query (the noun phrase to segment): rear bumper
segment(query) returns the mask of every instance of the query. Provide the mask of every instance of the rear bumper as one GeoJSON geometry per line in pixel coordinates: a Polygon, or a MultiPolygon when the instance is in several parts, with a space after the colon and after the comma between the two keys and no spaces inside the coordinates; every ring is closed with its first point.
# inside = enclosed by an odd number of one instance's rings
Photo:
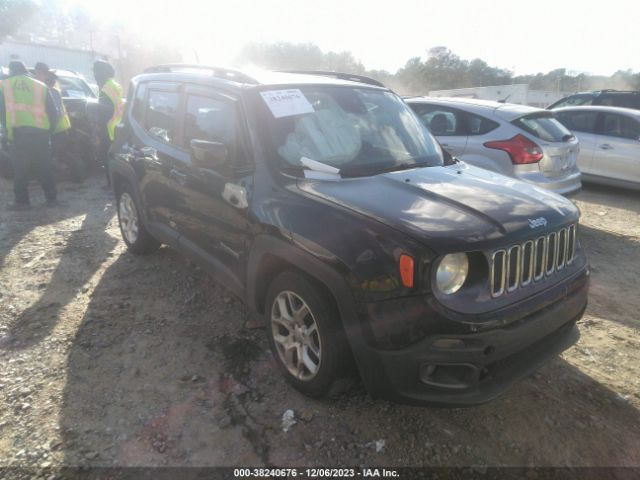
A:
{"type": "Polygon", "coordinates": [[[372,395],[398,402],[419,405],[469,406],[483,403],[491,400],[507,390],[512,384],[529,375],[545,363],[575,343],[579,337],[576,322],[583,314],[587,303],[588,275],[581,275],[562,298],[533,313],[507,325],[482,332],[431,335],[406,348],[398,350],[383,350],[370,346],[364,347],[365,351],[355,352],[359,365],[365,365],[364,380],[372,395]]]}
{"type": "Polygon", "coordinates": [[[514,175],[518,179],[555,193],[566,196],[570,196],[577,193],[582,188],[581,177],[581,173],[577,169],[570,172],[567,175],[559,177],[547,177],[539,171],[521,171],[520,173],[516,167],[514,175]]]}

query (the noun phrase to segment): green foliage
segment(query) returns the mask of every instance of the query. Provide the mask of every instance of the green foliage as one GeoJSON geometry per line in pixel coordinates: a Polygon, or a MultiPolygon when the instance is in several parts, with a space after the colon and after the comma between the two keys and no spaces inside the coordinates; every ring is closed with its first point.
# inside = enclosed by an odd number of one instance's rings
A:
{"type": "Polygon", "coordinates": [[[17,31],[21,25],[29,19],[35,10],[35,4],[29,0],[0,0],[0,42],[7,36],[11,35],[17,31]]]}

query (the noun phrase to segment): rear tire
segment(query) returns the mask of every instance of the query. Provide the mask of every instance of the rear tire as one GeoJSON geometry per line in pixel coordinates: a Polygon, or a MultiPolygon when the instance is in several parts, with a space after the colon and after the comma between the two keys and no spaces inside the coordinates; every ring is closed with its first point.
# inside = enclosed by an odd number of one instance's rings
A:
{"type": "Polygon", "coordinates": [[[155,252],[161,245],[147,230],[141,220],[140,211],[136,202],[130,186],[126,184],[118,191],[117,198],[117,207],[118,219],[122,237],[129,251],[136,254],[147,254],[155,252]]]}
{"type": "Polygon", "coordinates": [[[301,274],[289,270],[277,276],[270,286],[266,296],[265,315],[269,342],[276,361],[286,380],[296,389],[310,397],[321,397],[329,392],[333,383],[348,371],[349,348],[341,326],[341,320],[332,300],[318,286],[301,274]]]}

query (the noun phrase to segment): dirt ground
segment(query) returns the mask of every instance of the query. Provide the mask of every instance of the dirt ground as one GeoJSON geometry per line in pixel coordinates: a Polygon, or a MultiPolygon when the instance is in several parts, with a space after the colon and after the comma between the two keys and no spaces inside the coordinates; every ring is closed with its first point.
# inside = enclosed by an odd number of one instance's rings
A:
{"type": "Polygon", "coordinates": [[[93,179],[82,187],[60,186],[65,207],[46,209],[37,187],[32,187],[35,207],[27,212],[9,212],[5,208],[12,198],[11,184],[0,181],[0,466],[115,465],[220,466],[224,465],[423,466],[481,465],[554,466],[640,466],[640,210],[640,194],[588,185],[575,199],[582,211],[581,241],[589,255],[593,273],[589,307],[580,325],[582,336],[579,344],[495,401],[483,406],[465,409],[437,409],[408,407],[371,399],[357,381],[336,398],[320,401],[307,399],[288,386],[273,366],[263,330],[251,327],[247,309],[203,271],[166,247],[151,256],[137,257],[126,252],[117,227],[112,194],[100,188],[101,179],[93,179]],[[280,427],[284,411],[293,409],[297,423],[286,432],[280,427]]]}

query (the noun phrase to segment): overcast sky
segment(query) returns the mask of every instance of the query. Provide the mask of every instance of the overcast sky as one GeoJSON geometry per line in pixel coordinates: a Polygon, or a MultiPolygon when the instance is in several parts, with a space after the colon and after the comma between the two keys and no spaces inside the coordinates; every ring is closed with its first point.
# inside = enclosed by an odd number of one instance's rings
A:
{"type": "Polygon", "coordinates": [[[546,0],[531,2],[500,0],[400,0],[385,2],[366,0],[263,0],[253,2],[233,0],[218,1],[98,0],[67,0],[85,6],[97,17],[110,20],[117,18],[138,31],[146,31],[152,39],[167,36],[183,39],[196,47],[201,60],[229,64],[243,44],[253,41],[313,42],[325,51],[350,51],[370,69],[397,70],[411,57],[424,56],[429,48],[443,44],[464,58],[482,58],[492,65],[513,70],[518,74],[544,72],[560,67],[597,74],[610,74],[619,69],[640,70],[640,43],[638,36],[640,21],[640,1],[609,0],[605,2],[546,0]]]}

